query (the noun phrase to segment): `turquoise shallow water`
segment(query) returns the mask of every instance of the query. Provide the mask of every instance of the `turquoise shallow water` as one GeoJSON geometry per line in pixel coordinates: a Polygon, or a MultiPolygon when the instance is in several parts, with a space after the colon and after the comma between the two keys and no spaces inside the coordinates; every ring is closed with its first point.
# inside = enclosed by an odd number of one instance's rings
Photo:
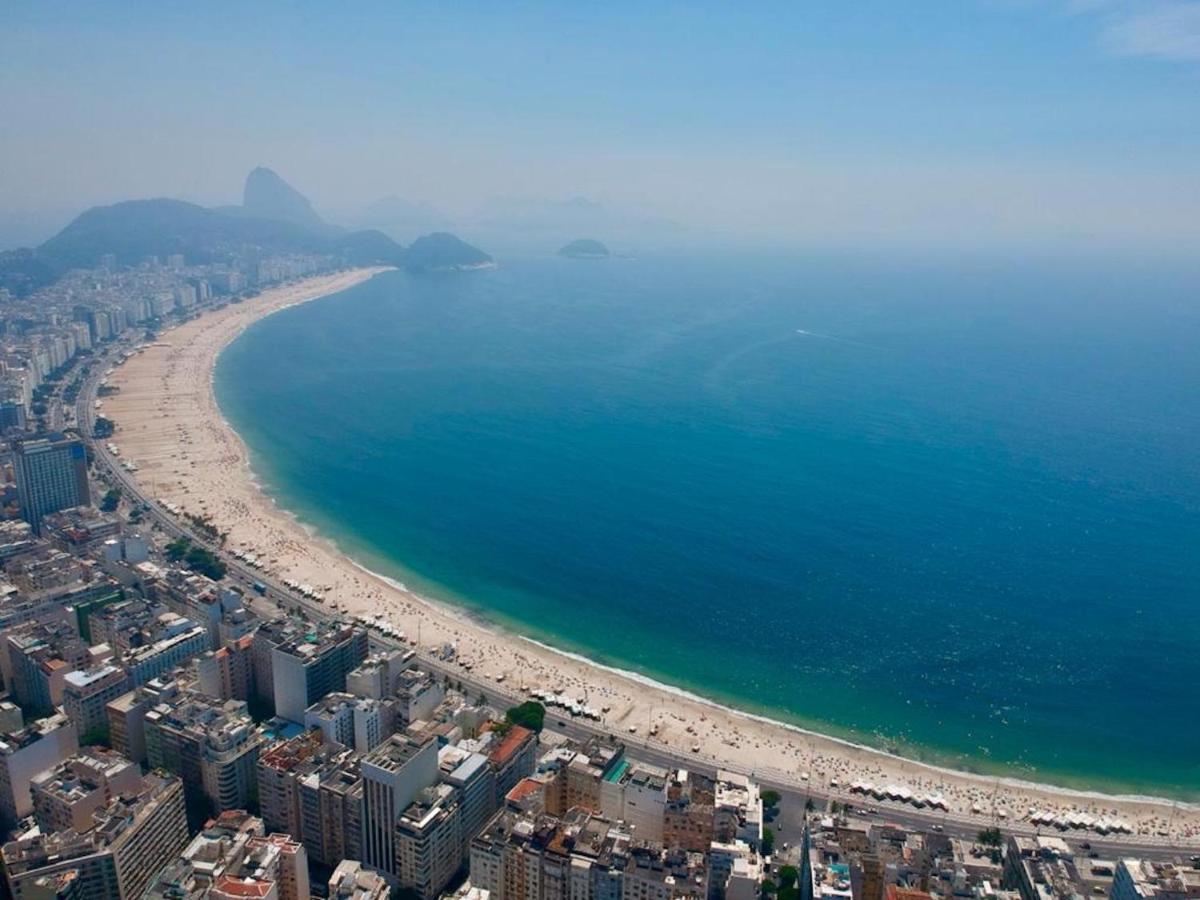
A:
{"type": "Polygon", "coordinates": [[[728,257],[621,260],[506,259],[498,270],[444,278],[388,273],[337,297],[286,310],[254,325],[220,357],[216,381],[220,405],[253,452],[255,468],[277,498],[368,565],[543,639],[743,707],[941,762],[1070,784],[1193,797],[1200,792],[1200,352],[1200,272],[1148,267],[1039,262],[938,264],[830,257],[787,261],[728,257]]]}

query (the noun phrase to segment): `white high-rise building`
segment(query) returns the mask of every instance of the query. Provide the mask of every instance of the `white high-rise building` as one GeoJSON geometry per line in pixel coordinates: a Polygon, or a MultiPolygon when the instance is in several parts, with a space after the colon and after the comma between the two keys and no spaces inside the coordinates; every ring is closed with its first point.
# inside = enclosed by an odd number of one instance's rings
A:
{"type": "Polygon", "coordinates": [[[437,783],[439,772],[437,743],[435,739],[419,741],[407,735],[391,735],[363,759],[361,769],[364,785],[363,846],[363,862],[388,876],[389,883],[397,884],[396,827],[402,815],[421,791],[437,783]]]}

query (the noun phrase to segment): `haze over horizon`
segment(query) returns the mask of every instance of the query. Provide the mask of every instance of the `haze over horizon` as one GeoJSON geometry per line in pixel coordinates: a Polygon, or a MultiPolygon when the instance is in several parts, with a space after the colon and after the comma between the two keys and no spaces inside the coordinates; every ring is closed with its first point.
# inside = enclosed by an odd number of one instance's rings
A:
{"type": "Polygon", "coordinates": [[[378,200],[392,194],[424,216],[467,232],[554,226],[556,212],[577,197],[603,211],[597,230],[643,237],[687,232],[689,238],[892,246],[1121,245],[1130,248],[1185,249],[1200,238],[1200,3],[1195,0],[974,0],[923,4],[916,10],[875,2],[844,8],[666,6],[650,12],[621,4],[592,9],[532,3],[512,7],[363,4],[350,16],[332,8],[291,4],[170,9],[154,5],[58,4],[6,9],[1,32],[0,247],[38,243],[90,205],[165,195],[209,205],[237,202],[247,170],[268,165],[304,193],[327,220],[356,224],[378,200]]]}

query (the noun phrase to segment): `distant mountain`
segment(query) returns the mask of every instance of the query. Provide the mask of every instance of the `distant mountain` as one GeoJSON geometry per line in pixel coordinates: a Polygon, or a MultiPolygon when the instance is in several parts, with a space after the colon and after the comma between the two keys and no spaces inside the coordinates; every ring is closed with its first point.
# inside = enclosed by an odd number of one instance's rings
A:
{"type": "Polygon", "coordinates": [[[404,266],[411,271],[453,271],[487,267],[495,264],[490,255],[464,242],[452,234],[441,232],[437,232],[417,239],[408,249],[404,266]]]}
{"type": "Polygon", "coordinates": [[[400,241],[411,240],[420,235],[445,230],[452,224],[449,218],[427,203],[416,203],[394,195],[389,195],[374,202],[353,219],[353,223],[359,227],[379,229],[400,241]]]}
{"type": "Polygon", "coordinates": [[[563,208],[570,208],[593,211],[600,211],[604,209],[601,203],[582,196],[576,195],[558,205],[563,208]]]}
{"type": "Polygon", "coordinates": [[[325,229],[326,224],[315,211],[307,199],[270,168],[258,167],[250,172],[245,182],[243,193],[243,209],[247,215],[257,218],[287,222],[314,230],[325,229]]]}
{"type": "Polygon", "coordinates": [[[63,268],[57,265],[49,258],[29,247],[0,252],[0,288],[5,289],[17,297],[23,297],[54,281],[62,274],[63,268]]]}
{"type": "Polygon", "coordinates": [[[269,220],[216,210],[173,199],[150,199],[125,202],[89,209],[38,248],[0,253],[0,285],[21,296],[52,282],[68,269],[95,267],[102,255],[112,253],[121,265],[135,265],[149,256],[183,255],[189,264],[200,264],[231,260],[251,248],[268,253],[291,252],[335,255],[352,265],[404,265],[404,248],[378,231],[331,234],[326,226],[317,231],[289,222],[269,220]]]}
{"type": "Polygon", "coordinates": [[[290,223],[229,215],[182,201],[167,199],[153,199],[123,202],[86,211],[38,248],[37,252],[65,268],[94,266],[102,254],[113,253],[121,264],[133,265],[150,255],[163,256],[181,252],[190,262],[203,263],[228,255],[249,244],[267,248],[300,252],[310,251],[317,239],[312,232],[290,223]]]}
{"type": "Polygon", "coordinates": [[[609,249],[601,242],[591,239],[577,239],[567,244],[558,251],[559,255],[571,258],[582,259],[601,259],[610,257],[609,249]]]}
{"type": "Polygon", "coordinates": [[[349,265],[390,265],[420,271],[447,271],[482,267],[493,264],[491,256],[443,231],[417,238],[409,252],[381,230],[371,229],[351,232],[322,221],[305,198],[269,169],[257,168],[247,177],[244,206],[212,209],[173,199],[135,200],[89,209],[37,248],[0,252],[0,286],[21,297],[51,283],[71,268],[94,268],[105,254],[113,254],[120,265],[136,265],[149,256],[183,255],[189,265],[235,260],[251,249],[264,253],[301,253],[330,255],[349,265]]]}

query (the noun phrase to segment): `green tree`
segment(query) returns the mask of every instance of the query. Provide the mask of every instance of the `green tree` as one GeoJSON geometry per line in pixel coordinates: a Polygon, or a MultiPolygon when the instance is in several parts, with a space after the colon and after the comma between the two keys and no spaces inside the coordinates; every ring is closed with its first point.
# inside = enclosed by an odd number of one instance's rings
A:
{"type": "Polygon", "coordinates": [[[535,701],[527,701],[506,711],[505,720],[511,725],[518,725],[540,733],[544,726],[545,710],[543,705],[535,701]]]}
{"type": "Polygon", "coordinates": [[[190,541],[185,537],[180,537],[166,545],[164,552],[168,560],[173,562],[177,562],[183,559],[190,547],[190,541]]]}
{"type": "Polygon", "coordinates": [[[983,846],[998,847],[1002,844],[1002,835],[998,827],[992,827],[980,831],[977,836],[977,842],[983,846]]]}
{"type": "Polygon", "coordinates": [[[761,797],[763,804],[766,809],[771,809],[778,806],[782,796],[775,790],[769,789],[761,792],[761,797]]]}
{"type": "Polygon", "coordinates": [[[89,730],[79,737],[79,742],[80,746],[92,746],[99,745],[110,749],[110,742],[109,731],[107,725],[100,725],[89,730]]]}
{"type": "Polygon", "coordinates": [[[206,576],[215,581],[224,577],[227,570],[226,564],[208,550],[198,546],[192,546],[187,551],[184,557],[185,565],[190,569],[206,576]]]}
{"type": "Polygon", "coordinates": [[[105,494],[100,505],[101,510],[107,512],[111,512],[117,509],[122,495],[121,491],[116,488],[111,488],[105,494]]]}
{"type": "Polygon", "coordinates": [[[761,850],[764,855],[769,855],[773,853],[775,841],[775,832],[770,828],[764,828],[763,832],[763,836],[761,844],[761,850]]]}
{"type": "Polygon", "coordinates": [[[793,866],[785,865],[780,867],[778,874],[779,885],[781,894],[785,890],[795,887],[798,881],[799,875],[798,870],[793,866]]]}
{"type": "Polygon", "coordinates": [[[174,562],[182,562],[189,569],[204,575],[214,580],[219,580],[225,576],[227,569],[227,565],[213,553],[202,547],[193,545],[187,537],[181,537],[167,544],[165,551],[168,560],[174,562]]]}

